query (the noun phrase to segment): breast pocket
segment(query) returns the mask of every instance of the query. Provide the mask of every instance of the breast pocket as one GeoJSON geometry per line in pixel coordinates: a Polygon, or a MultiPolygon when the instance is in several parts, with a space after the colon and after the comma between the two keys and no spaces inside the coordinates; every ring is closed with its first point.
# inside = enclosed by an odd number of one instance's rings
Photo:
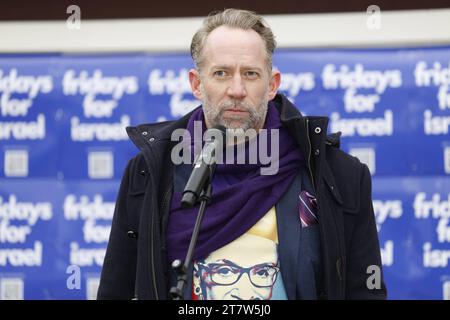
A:
{"type": "Polygon", "coordinates": [[[135,177],[130,182],[130,187],[128,191],[127,202],[128,229],[127,231],[129,236],[133,238],[137,238],[139,227],[140,215],[142,211],[147,187],[147,181],[146,176],[143,175],[135,177]]]}

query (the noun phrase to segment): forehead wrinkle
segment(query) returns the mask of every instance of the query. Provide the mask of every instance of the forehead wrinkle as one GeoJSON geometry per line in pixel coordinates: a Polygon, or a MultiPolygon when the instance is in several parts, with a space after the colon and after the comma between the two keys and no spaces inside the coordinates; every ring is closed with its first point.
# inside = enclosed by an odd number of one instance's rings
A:
{"type": "MultiPolygon", "coordinates": [[[[211,69],[233,69],[237,66],[230,64],[225,64],[219,63],[221,64],[212,64],[211,69]]],[[[254,70],[261,71],[263,70],[259,67],[254,65],[240,64],[242,65],[238,65],[239,69],[246,70],[254,70]]]]}

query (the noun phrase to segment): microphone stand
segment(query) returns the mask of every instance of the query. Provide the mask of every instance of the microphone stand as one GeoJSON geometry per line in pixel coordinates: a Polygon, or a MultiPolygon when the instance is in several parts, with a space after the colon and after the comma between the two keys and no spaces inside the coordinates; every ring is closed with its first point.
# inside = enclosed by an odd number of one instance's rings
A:
{"type": "Polygon", "coordinates": [[[206,205],[210,203],[212,196],[212,187],[211,183],[213,172],[213,170],[211,170],[209,179],[207,180],[198,200],[200,200],[200,205],[193,232],[190,242],[188,250],[184,263],[177,259],[172,264],[172,268],[176,270],[177,276],[177,285],[172,287],[170,290],[170,293],[173,300],[184,300],[184,292],[188,277],[187,272],[191,264],[199,233],[201,224],[205,211],[206,205]]]}

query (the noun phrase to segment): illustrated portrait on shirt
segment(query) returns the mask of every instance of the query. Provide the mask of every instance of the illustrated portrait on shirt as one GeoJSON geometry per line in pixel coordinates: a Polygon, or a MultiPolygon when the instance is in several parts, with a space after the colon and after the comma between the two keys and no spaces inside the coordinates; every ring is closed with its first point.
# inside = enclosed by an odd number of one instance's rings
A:
{"type": "Polygon", "coordinates": [[[194,266],[193,289],[193,298],[199,300],[273,300],[286,299],[285,291],[282,280],[277,250],[278,246],[277,234],[271,228],[265,229],[264,218],[246,233],[234,241],[210,254],[207,258],[195,261],[194,266]]]}

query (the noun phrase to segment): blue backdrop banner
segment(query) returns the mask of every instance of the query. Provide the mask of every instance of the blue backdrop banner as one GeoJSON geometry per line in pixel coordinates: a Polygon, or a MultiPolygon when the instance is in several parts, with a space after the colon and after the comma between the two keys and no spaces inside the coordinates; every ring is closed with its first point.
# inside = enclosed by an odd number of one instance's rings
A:
{"type": "MultiPolygon", "coordinates": [[[[145,123],[177,119],[200,104],[191,94],[187,72],[193,65],[188,54],[135,54],[77,55],[46,54],[42,55],[0,55],[0,299],[94,299],[96,294],[120,180],[128,160],[138,152],[126,135],[125,127],[145,123]]],[[[274,57],[274,66],[282,72],[281,91],[306,115],[325,115],[330,117],[329,132],[342,131],[342,148],[368,165],[373,178],[373,202],[379,234],[386,283],[390,299],[450,299],[450,47],[422,48],[314,50],[279,50],[274,57]]]]}

